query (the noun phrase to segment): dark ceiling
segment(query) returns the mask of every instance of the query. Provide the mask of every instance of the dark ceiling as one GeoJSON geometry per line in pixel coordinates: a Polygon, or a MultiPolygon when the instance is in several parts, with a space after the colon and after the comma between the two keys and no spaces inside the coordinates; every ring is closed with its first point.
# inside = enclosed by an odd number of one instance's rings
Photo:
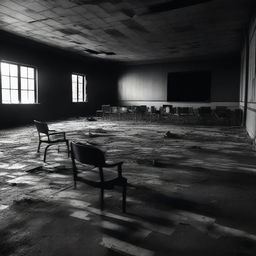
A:
{"type": "Polygon", "coordinates": [[[138,1],[134,0],[47,0],[0,0],[0,29],[12,33],[52,46],[76,52],[80,54],[121,61],[133,62],[140,61],[155,61],[172,60],[197,57],[211,57],[223,55],[231,55],[239,52],[244,31],[247,27],[253,7],[253,0],[145,0],[138,1]]]}

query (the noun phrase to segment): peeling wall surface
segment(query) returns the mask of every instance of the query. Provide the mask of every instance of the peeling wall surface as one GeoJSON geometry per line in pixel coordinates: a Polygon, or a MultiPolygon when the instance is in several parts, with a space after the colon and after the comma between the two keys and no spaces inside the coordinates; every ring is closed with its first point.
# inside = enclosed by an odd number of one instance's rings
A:
{"type": "Polygon", "coordinates": [[[256,52],[256,18],[251,23],[249,30],[248,40],[247,38],[244,43],[244,48],[242,52],[241,76],[240,89],[240,108],[244,108],[245,104],[246,80],[246,76],[248,79],[247,106],[246,115],[247,117],[246,122],[246,126],[248,133],[251,138],[255,138],[256,134],[256,93],[255,89],[256,85],[256,58],[255,60],[256,52]],[[245,68],[248,63],[248,69],[245,68]]]}
{"type": "Polygon", "coordinates": [[[194,107],[209,106],[213,107],[218,106],[227,106],[231,108],[238,108],[239,94],[239,59],[233,59],[235,60],[208,61],[180,63],[169,63],[144,65],[130,66],[125,69],[119,79],[118,84],[118,93],[121,104],[126,105],[145,105],[158,107],[164,104],[171,104],[175,106],[192,106],[194,107]],[[167,82],[168,72],[201,71],[203,70],[210,70],[212,78],[211,85],[211,98],[210,102],[167,102],[167,82]]]}

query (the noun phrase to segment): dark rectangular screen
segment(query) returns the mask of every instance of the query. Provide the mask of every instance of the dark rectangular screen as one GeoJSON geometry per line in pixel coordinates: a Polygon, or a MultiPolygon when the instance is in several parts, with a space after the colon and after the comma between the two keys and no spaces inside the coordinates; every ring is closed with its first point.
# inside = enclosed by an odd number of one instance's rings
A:
{"type": "Polygon", "coordinates": [[[192,72],[176,72],[168,73],[167,96],[167,101],[189,102],[193,102],[210,101],[211,95],[211,71],[194,71],[192,72]]]}

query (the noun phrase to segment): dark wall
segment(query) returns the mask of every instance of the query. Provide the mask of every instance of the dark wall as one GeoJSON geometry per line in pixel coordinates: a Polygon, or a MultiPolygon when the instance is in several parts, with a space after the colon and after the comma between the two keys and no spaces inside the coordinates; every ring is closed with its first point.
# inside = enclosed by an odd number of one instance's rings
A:
{"type": "MultiPolygon", "coordinates": [[[[212,80],[211,83],[211,98],[208,104],[210,106],[214,107],[216,105],[225,105],[229,107],[238,107],[239,95],[239,91],[240,61],[238,57],[234,57],[227,59],[188,62],[166,63],[127,66],[126,68],[122,73],[119,79],[119,94],[120,104],[136,104],[155,105],[157,108],[163,104],[182,105],[186,106],[186,102],[167,102],[167,80],[169,72],[175,72],[206,71],[210,71],[212,80]]],[[[187,103],[191,106],[199,107],[197,106],[208,105],[204,102],[200,102],[196,103],[187,103]]]]}
{"type": "Polygon", "coordinates": [[[107,103],[114,104],[117,99],[117,78],[119,66],[118,64],[101,60],[97,60],[93,58],[82,57],[74,53],[66,52],[42,45],[16,36],[1,32],[0,35],[0,59],[2,60],[15,62],[30,65],[37,67],[38,73],[38,89],[39,95],[38,100],[38,104],[0,104],[0,128],[8,126],[30,123],[33,119],[50,120],[64,118],[74,116],[84,116],[94,114],[96,109],[100,108],[102,104],[107,103]],[[72,91],[71,84],[71,73],[74,72],[85,74],[87,78],[87,90],[88,102],[84,103],[72,103],[71,95],[72,91]]]}

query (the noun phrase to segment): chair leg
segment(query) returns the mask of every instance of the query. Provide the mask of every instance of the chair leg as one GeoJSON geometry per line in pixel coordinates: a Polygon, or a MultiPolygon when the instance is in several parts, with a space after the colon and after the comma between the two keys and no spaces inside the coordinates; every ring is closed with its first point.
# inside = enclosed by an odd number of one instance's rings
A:
{"type": "Polygon", "coordinates": [[[77,187],[77,180],[76,182],[77,178],[77,172],[76,167],[73,166],[73,175],[74,185],[74,189],[78,188],[77,187]]]}
{"type": "Polygon", "coordinates": [[[123,192],[122,197],[123,195],[122,205],[122,209],[125,214],[126,210],[126,193],[127,187],[127,183],[126,180],[123,186],[123,192]]]}
{"type": "Polygon", "coordinates": [[[101,209],[103,212],[104,208],[104,188],[101,188],[100,199],[101,209]]]}
{"type": "Polygon", "coordinates": [[[41,141],[39,141],[37,152],[38,154],[40,151],[41,141]]]}
{"type": "Polygon", "coordinates": [[[67,148],[68,152],[68,158],[70,156],[69,143],[69,141],[66,141],[67,148]]]}
{"type": "Polygon", "coordinates": [[[75,176],[74,178],[74,189],[78,188],[77,187],[77,184],[75,176]]]}
{"type": "Polygon", "coordinates": [[[44,156],[44,162],[46,162],[46,158],[47,150],[50,146],[51,145],[47,145],[45,149],[44,156]]]}

